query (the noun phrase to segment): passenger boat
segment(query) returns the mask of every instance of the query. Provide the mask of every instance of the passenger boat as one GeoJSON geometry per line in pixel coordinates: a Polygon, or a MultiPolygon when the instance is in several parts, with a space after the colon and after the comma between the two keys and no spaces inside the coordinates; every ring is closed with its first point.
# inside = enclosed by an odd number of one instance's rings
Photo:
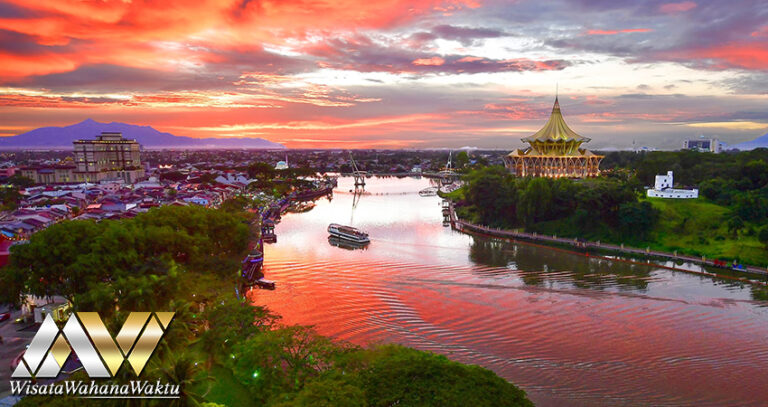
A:
{"type": "Polygon", "coordinates": [[[329,225],[328,230],[329,234],[338,238],[343,239],[354,242],[361,243],[366,243],[370,242],[368,234],[350,226],[341,225],[333,223],[329,225]]]}
{"type": "Polygon", "coordinates": [[[275,289],[277,284],[273,281],[264,279],[265,278],[261,278],[255,281],[255,285],[263,289],[275,289]]]}
{"type": "Polygon", "coordinates": [[[249,281],[253,281],[261,276],[261,270],[263,263],[263,253],[257,249],[253,249],[246,257],[243,261],[242,270],[241,276],[245,279],[249,281]]]}
{"type": "Polygon", "coordinates": [[[261,235],[263,243],[275,243],[277,240],[277,238],[274,231],[275,227],[275,223],[270,219],[265,219],[262,223],[262,231],[261,235]]]}
{"type": "Polygon", "coordinates": [[[438,187],[429,187],[421,190],[419,193],[420,196],[425,197],[436,196],[438,191],[438,187]]]}

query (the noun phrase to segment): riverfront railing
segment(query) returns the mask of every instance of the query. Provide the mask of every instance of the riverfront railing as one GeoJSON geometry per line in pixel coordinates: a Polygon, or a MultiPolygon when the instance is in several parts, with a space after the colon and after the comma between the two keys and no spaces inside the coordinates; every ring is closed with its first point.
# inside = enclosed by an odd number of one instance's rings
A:
{"type": "MultiPolygon", "coordinates": [[[[704,257],[691,256],[653,250],[649,248],[643,249],[628,247],[622,244],[618,245],[602,243],[598,241],[587,241],[579,239],[558,237],[554,235],[531,233],[489,227],[475,224],[460,219],[456,216],[453,202],[449,202],[450,221],[452,228],[464,232],[473,232],[502,238],[535,241],[571,246],[581,249],[607,250],[621,253],[664,258],[675,261],[682,261],[722,268],[722,262],[704,257]]],[[[768,269],[747,265],[740,265],[736,267],[730,267],[725,269],[736,271],[768,276],[768,269]]]]}

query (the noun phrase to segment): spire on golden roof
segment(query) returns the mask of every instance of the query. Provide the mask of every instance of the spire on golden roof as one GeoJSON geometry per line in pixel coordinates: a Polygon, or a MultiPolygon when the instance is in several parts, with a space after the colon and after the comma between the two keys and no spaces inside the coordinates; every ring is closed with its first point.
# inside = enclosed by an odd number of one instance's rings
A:
{"type": "Polygon", "coordinates": [[[581,136],[574,131],[564,122],[557,95],[549,119],[545,126],[536,133],[531,136],[522,139],[522,141],[530,143],[537,141],[539,142],[568,141],[577,141],[586,142],[591,139],[581,136]]]}

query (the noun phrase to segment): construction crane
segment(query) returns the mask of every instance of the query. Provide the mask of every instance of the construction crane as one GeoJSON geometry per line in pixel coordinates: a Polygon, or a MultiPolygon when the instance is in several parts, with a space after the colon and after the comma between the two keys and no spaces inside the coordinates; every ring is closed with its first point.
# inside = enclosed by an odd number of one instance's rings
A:
{"type": "Polygon", "coordinates": [[[365,178],[367,174],[365,171],[361,171],[357,165],[350,151],[350,159],[353,171],[352,174],[354,179],[354,183],[355,187],[361,186],[365,187],[365,178]]]}

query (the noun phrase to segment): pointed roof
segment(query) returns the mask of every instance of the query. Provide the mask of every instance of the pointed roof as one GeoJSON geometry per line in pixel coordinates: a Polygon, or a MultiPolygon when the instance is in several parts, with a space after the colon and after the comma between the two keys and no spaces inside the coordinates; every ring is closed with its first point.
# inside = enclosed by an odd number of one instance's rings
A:
{"type": "Polygon", "coordinates": [[[549,119],[545,126],[536,133],[528,137],[522,139],[522,141],[530,143],[536,141],[544,142],[547,141],[569,141],[573,140],[587,142],[591,139],[582,136],[573,131],[565,122],[562,116],[557,95],[556,97],[553,108],[549,119]]]}

